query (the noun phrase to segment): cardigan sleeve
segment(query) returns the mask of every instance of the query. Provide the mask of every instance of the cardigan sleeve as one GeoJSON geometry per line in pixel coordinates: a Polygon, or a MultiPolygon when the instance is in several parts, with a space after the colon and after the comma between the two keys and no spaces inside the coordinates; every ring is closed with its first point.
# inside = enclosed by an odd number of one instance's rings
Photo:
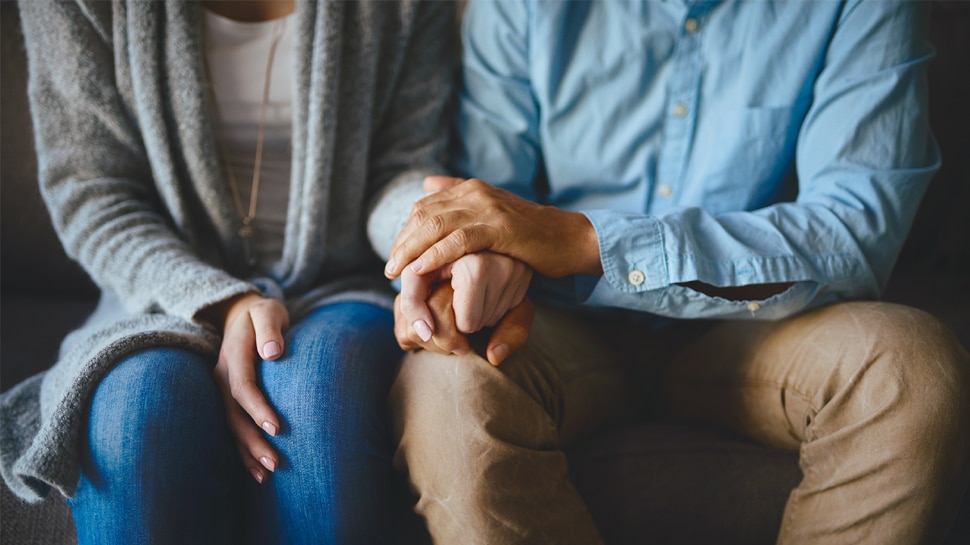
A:
{"type": "Polygon", "coordinates": [[[112,3],[54,2],[31,0],[20,4],[29,67],[28,86],[38,155],[40,187],[56,230],[68,255],[80,263],[101,289],[114,293],[130,313],[161,312],[193,321],[199,311],[212,304],[255,288],[199,258],[174,226],[159,197],[137,119],[118,88],[112,39],[112,3]]]}
{"type": "Polygon", "coordinates": [[[375,132],[371,165],[371,194],[377,194],[370,209],[367,228],[372,247],[383,258],[387,258],[387,252],[407,218],[413,203],[424,194],[420,189],[425,176],[445,173],[442,162],[454,113],[455,92],[458,73],[459,50],[455,2],[407,2],[413,11],[410,31],[403,34],[406,38],[401,74],[395,83],[393,97],[375,132]]]}

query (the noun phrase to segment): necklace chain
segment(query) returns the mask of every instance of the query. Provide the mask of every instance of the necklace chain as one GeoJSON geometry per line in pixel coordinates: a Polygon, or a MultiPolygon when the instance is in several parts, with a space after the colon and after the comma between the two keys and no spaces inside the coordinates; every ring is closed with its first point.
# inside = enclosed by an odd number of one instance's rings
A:
{"type": "MultiPolygon", "coordinates": [[[[272,71],[276,50],[282,34],[283,26],[283,21],[279,20],[274,24],[271,43],[267,61],[261,100],[254,161],[253,172],[248,210],[244,209],[241,194],[234,170],[230,161],[225,140],[221,132],[221,124],[219,124],[220,137],[219,142],[220,152],[229,181],[236,210],[241,220],[241,226],[237,233],[243,240],[247,260],[251,266],[255,264],[256,259],[252,250],[252,240],[255,235],[254,221],[257,209],[263,153],[264,134],[272,71]]],[[[216,118],[220,118],[217,104],[218,100],[213,100],[216,118]]],[[[211,83],[211,73],[209,79],[211,83]]]]}

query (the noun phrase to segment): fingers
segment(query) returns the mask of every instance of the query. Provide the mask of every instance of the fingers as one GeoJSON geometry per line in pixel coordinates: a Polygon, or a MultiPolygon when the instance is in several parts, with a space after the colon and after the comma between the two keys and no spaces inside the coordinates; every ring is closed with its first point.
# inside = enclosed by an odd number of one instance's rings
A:
{"type": "Polygon", "coordinates": [[[230,431],[235,439],[237,450],[243,463],[247,470],[258,483],[262,484],[279,465],[278,455],[262,433],[238,404],[232,402],[231,406],[227,406],[227,418],[230,431]]]}
{"type": "MultiPolygon", "coordinates": [[[[472,241],[481,240],[488,230],[478,219],[486,212],[479,202],[473,205],[465,198],[474,193],[484,194],[492,187],[479,180],[465,180],[455,183],[455,179],[443,177],[428,177],[424,187],[449,186],[416,202],[404,227],[393,244],[385,270],[387,278],[396,278],[406,266],[411,266],[416,273],[423,274],[453,261],[465,253],[471,253],[485,248],[461,245],[461,241],[467,238],[472,241]],[[426,263],[417,264],[413,263],[420,256],[427,253],[432,245],[451,237],[448,247],[452,251],[426,263]],[[457,252],[458,247],[466,247],[464,252],[457,252]]],[[[438,248],[438,253],[446,248],[438,248]]],[[[480,198],[475,201],[488,201],[480,198]]]]}
{"type": "Polygon", "coordinates": [[[463,354],[470,350],[470,346],[466,337],[455,327],[452,303],[453,292],[449,284],[443,283],[434,286],[431,293],[426,302],[436,325],[434,335],[427,340],[422,340],[408,324],[408,320],[402,316],[401,305],[402,298],[400,294],[395,300],[395,324],[394,328],[395,336],[402,349],[411,350],[422,348],[439,354],[463,354]]]}
{"type": "Polygon", "coordinates": [[[263,482],[270,471],[274,471],[279,462],[277,454],[260,430],[275,437],[280,427],[279,420],[257,385],[255,362],[260,355],[266,359],[277,359],[284,351],[283,332],[288,326],[289,320],[285,307],[278,301],[260,297],[246,297],[233,304],[227,316],[219,358],[213,374],[222,394],[230,430],[235,438],[244,464],[258,482],[263,482]]]}
{"type": "Polygon", "coordinates": [[[403,242],[397,250],[396,258],[404,262],[413,259],[408,267],[418,274],[423,274],[441,267],[456,260],[464,255],[490,249],[499,238],[496,229],[489,225],[461,219],[464,214],[459,211],[436,216],[437,221],[428,222],[423,229],[403,242]]]}
{"type": "Polygon", "coordinates": [[[534,307],[530,299],[525,298],[519,305],[510,310],[495,328],[489,340],[486,352],[487,359],[493,365],[498,366],[510,355],[524,345],[528,338],[534,317],[534,307]]]}
{"type": "Polygon", "coordinates": [[[425,343],[425,348],[430,349],[438,353],[464,355],[471,349],[467,336],[460,332],[456,325],[453,306],[454,291],[448,283],[442,283],[435,287],[428,301],[428,306],[432,310],[437,326],[435,333],[430,343],[425,343]],[[428,345],[433,343],[433,347],[428,345]]]}
{"type": "Polygon", "coordinates": [[[419,343],[429,342],[435,330],[435,321],[426,302],[431,292],[431,288],[442,274],[447,274],[449,271],[436,271],[437,274],[427,275],[418,275],[407,268],[403,273],[401,279],[401,292],[399,296],[400,316],[401,320],[417,338],[415,340],[409,332],[407,336],[419,343]]]}
{"type": "Polygon", "coordinates": [[[406,351],[421,348],[421,344],[411,337],[414,330],[407,323],[406,319],[403,318],[400,308],[401,295],[396,295],[394,302],[394,335],[401,349],[406,351]]]}
{"type": "MultiPolygon", "coordinates": [[[[228,426],[235,440],[242,462],[254,479],[260,483],[264,482],[270,472],[274,472],[278,464],[278,455],[255,423],[252,415],[243,410],[241,403],[248,403],[237,398],[245,399],[247,395],[239,395],[241,391],[249,390],[249,386],[238,386],[244,382],[231,378],[229,360],[221,356],[214,373],[221,392],[226,412],[228,426]]],[[[266,407],[255,410],[263,422],[263,430],[271,435],[276,435],[278,428],[276,418],[252,381],[251,387],[266,407]]]]}
{"type": "Polygon", "coordinates": [[[271,435],[275,435],[279,427],[278,420],[256,384],[255,360],[257,356],[255,349],[255,339],[251,324],[239,324],[236,329],[248,328],[248,335],[240,331],[226,332],[216,369],[222,373],[220,378],[230,396],[252,419],[254,423],[271,435]]]}
{"type": "Polygon", "coordinates": [[[462,257],[452,265],[451,284],[454,289],[454,309],[456,322],[459,330],[467,334],[473,333],[487,326],[494,326],[512,308],[518,305],[524,296],[531,280],[532,269],[520,261],[500,254],[486,251],[467,255],[462,257]]]}
{"type": "Polygon", "coordinates": [[[456,325],[459,331],[467,334],[476,332],[485,326],[485,312],[491,313],[490,303],[494,305],[495,293],[501,293],[501,285],[492,286],[491,281],[495,279],[489,275],[490,270],[495,271],[485,253],[462,256],[452,267],[452,276],[451,283],[454,293],[453,305],[456,325]]]}

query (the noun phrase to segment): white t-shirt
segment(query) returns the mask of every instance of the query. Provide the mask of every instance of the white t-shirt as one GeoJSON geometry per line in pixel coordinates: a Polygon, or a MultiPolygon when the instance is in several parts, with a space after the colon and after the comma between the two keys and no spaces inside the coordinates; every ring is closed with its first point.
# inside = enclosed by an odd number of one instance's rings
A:
{"type": "Polygon", "coordinates": [[[233,170],[239,191],[244,213],[249,210],[260,113],[267,65],[275,30],[280,36],[274,55],[265,121],[260,185],[254,224],[255,232],[253,247],[259,268],[266,269],[281,257],[284,237],[291,167],[292,114],[294,39],[294,15],[263,22],[241,22],[204,10],[206,54],[211,82],[219,116],[216,135],[225,142],[219,144],[220,155],[224,149],[227,157],[219,157],[233,170]]]}

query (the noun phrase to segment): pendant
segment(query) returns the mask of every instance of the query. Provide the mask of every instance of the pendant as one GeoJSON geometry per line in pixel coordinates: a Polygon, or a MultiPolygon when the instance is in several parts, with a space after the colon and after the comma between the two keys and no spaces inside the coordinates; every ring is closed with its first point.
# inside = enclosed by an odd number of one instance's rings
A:
{"type": "Polygon", "coordinates": [[[243,223],[238,232],[242,242],[243,246],[244,255],[246,262],[251,269],[256,266],[257,261],[253,251],[253,238],[255,234],[255,230],[251,224],[251,219],[247,217],[243,219],[243,223]]]}

